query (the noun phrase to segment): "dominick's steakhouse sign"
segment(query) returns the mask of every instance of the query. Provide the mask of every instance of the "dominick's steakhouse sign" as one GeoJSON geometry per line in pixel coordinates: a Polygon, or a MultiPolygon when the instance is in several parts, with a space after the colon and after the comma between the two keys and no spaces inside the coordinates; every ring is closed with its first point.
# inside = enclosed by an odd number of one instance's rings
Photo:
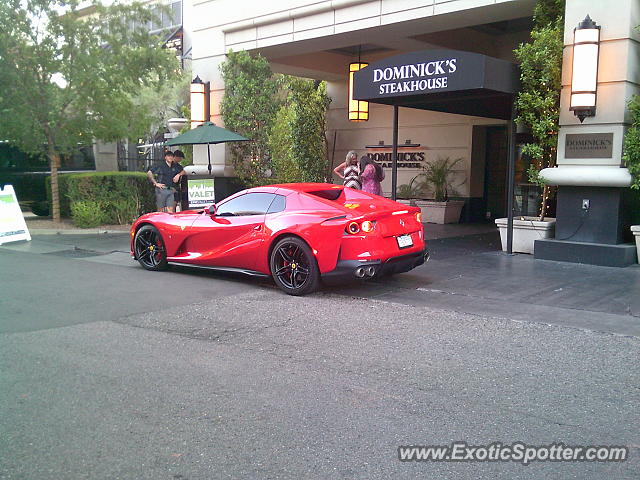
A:
{"type": "Polygon", "coordinates": [[[379,95],[410,92],[421,92],[440,89],[446,89],[448,85],[449,75],[454,74],[457,70],[457,58],[449,58],[441,60],[389,67],[373,69],[373,83],[378,85],[379,95]]]}
{"type": "Polygon", "coordinates": [[[468,90],[480,91],[485,90],[503,92],[512,91],[512,65],[508,62],[476,53],[451,50],[426,50],[389,57],[374,63],[355,73],[354,97],[361,100],[383,103],[394,103],[383,99],[393,97],[415,97],[423,95],[468,90]]]}

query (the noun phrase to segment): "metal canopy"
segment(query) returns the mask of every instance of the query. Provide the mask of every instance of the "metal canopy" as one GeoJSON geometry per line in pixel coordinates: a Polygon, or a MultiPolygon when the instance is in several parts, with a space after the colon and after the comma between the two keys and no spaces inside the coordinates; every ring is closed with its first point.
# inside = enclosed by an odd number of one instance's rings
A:
{"type": "Polygon", "coordinates": [[[503,119],[510,119],[512,98],[518,90],[519,76],[517,66],[513,63],[479,54],[453,50],[428,50],[393,56],[371,64],[354,75],[354,98],[376,103],[461,114],[503,119]]]}
{"type": "Polygon", "coordinates": [[[354,74],[354,99],[393,106],[392,200],[396,200],[397,175],[398,123],[398,111],[400,106],[442,112],[509,120],[508,199],[507,252],[512,254],[513,228],[513,208],[515,160],[515,116],[514,101],[519,85],[519,72],[516,64],[477,53],[453,50],[435,49],[398,55],[380,60],[354,74]]]}

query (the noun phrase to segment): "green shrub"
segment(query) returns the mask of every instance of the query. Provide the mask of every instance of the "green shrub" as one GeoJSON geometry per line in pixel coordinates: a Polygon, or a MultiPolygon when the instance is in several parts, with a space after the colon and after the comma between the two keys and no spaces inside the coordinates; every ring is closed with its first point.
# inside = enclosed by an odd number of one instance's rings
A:
{"type": "Polygon", "coordinates": [[[624,139],[624,153],[623,157],[624,163],[632,176],[633,180],[631,188],[636,190],[640,190],[640,96],[634,95],[629,103],[629,109],[632,121],[632,125],[628,130],[624,139]]]}
{"type": "Polygon", "coordinates": [[[0,187],[6,184],[12,185],[17,197],[20,202],[32,201],[34,202],[47,200],[45,186],[45,181],[47,174],[43,173],[23,172],[25,173],[2,172],[0,175],[0,187]]]}
{"type": "Polygon", "coordinates": [[[326,127],[326,112],[331,100],[326,93],[326,85],[323,81],[317,84],[313,81],[294,77],[284,77],[284,85],[287,89],[288,96],[284,104],[277,113],[273,126],[268,138],[268,142],[272,155],[272,162],[279,180],[286,182],[321,182],[326,181],[328,173],[328,166],[325,135],[326,127]]]}
{"type": "Polygon", "coordinates": [[[50,214],[50,207],[49,202],[45,201],[37,201],[33,203],[32,202],[31,209],[32,211],[35,215],[40,216],[49,216],[50,214]]]}
{"type": "MultiPolygon", "coordinates": [[[[130,223],[141,214],[155,210],[155,199],[153,190],[145,173],[141,172],[89,172],[73,174],[63,174],[59,176],[61,216],[66,217],[71,216],[75,224],[84,228],[88,228],[102,224],[126,224],[130,223]]],[[[50,197],[50,183],[47,190],[50,197]]]]}
{"type": "Polygon", "coordinates": [[[99,201],[78,201],[72,203],[71,208],[73,221],[76,226],[83,228],[91,228],[99,226],[103,224],[111,223],[109,220],[108,205],[99,201]]]}

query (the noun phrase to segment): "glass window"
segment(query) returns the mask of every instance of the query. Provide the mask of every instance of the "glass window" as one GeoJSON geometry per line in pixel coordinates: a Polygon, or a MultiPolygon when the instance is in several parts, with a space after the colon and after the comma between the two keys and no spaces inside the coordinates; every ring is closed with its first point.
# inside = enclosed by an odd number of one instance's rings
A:
{"type": "Polygon", "coordinates": [[[172,25],[175,26],[181,25],[182,21],[181,15],[182,11],[182,2],[174,2],[171,4],[172,14],[172,25]]]}
{"type": "Polygon", "coordinates": [[[286,204],[286,197],[285,197],[281,195],[275,195],[275,197],[269,208],[267,213],[277,213],[283,211],[284,211],[286,204]]]}
{"type": "Polygon", "coordinates": [[[218,216],[236,216],[259,215],[265,215],[274,198],[275,194],[265,193],[248,193],[234,198],[219,205],[216,214],[218,216]]]}
{"type": "Polygon", "coordinates": [[[151,22],[151,31],[159,30],[161,27],[162,17],[162,13],[160,9],[161,8],[155,7],[153,9],[152,7],[152,12],[153,18],[151,22]]]}

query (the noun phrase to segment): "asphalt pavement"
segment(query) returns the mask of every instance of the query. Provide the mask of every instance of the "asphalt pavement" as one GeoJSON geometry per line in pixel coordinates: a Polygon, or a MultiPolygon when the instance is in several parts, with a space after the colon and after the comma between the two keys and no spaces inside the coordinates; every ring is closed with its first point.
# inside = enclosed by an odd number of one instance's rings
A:
{"type": "Polygon", "coordinates": [[[509,256],[497,251],[495,234],[467,232],[462,236],[431,240],[432,261],[411,272],[382,281],[326,289],[304,298],[284,296],[270,281],[180,268],[164,272],[146,272],[128,257],[128,234],[34,236],[33,242],[0,246],[1,285],[0,316],[0,479],[162,479],[402,479],[406,478],[485,479],[635,479],[640,478],[640,395],[637,267],[618,269],[538,261],[524,255],[509,256]],[[530,445],[625,445],[630,456],[626,462],[534,462],[526,467],[516,462],[399,462],[397,449],[402,445],[447,445],[458,440],[474,446],[521,441],[530,445]]]}

